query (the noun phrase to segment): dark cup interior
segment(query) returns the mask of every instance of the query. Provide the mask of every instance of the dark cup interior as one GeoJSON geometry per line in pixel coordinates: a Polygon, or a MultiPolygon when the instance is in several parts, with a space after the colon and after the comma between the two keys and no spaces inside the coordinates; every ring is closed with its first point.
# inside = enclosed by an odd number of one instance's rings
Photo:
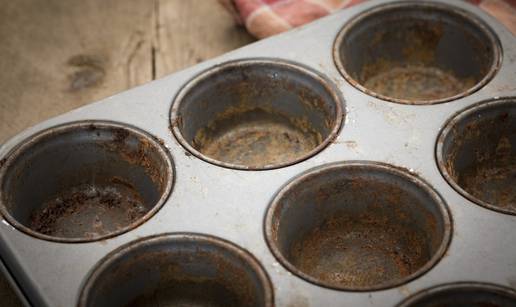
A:
{"type": "Polygon", "coordinates": [[[349,81],[360,89],[384,99],[403,103],[418,104],[441,102],[473,91],[483,85],[497,68],[500,56],[500,48],[494,35],[484,24],[471,14],[447,5],[412,2],[407,2],[382,6],[364,13],[353,20],[342,29],[335,46],[335,57],[340,70],[349,81]]]}
{"type": "Polygon", "coordinates": [[[266,169],[282,166],[304,159],[322,148],[339,129],[342,118],[341,102],[336,93],[323,78],[308,69],[277,61],[254,60],[225,63],[208,71],[191,81],[176,98],[172,112],[173,131],[182,143],[197,156],[223,166],[244,169],[266,169]]]}
{"type": "Polygon", "coordinates": [[[66,240],[93,240],[119,233],[138,224],[147,213],[158,209],[161,200],[170,189],[172,182],[172,166],[164,149],[151,137],[136,129],[118,124],[105,122],[79,122],[51,128],[29,138],[10,154],[1,172],[2,210],[13,223],[34,235],[66,240]]]}
{"type": "Polygon", "coordinates": [[[411,297],[397,307],[512,307],[516,306],[516,292],[512,289],[490,284],[476,283],[458,283],[452,284],[442,285],[419,293],[411,297]]]}
{"type": "Polygon", "coordinates": [[[437,155],[439,167],[450,183],[464,195],[479,204],[505,213],[516,214],[516,101],[513,97],[479,104],[463,111],[450,120],[439,137],[437,149],[437,155]]]}
{"type": "Polygon", "coordinates": [[[410,174],[382,164],[366,163],[343,163],[328,166],[303,175],[289,184],[277,195],[267,213],[266,224],[267,239],[273,252],[291,271],[317,284],[344,290],[374,290],[395,286],[426,271],[443,253],[449,240],[451,222],[444,204],[440,197],[421,181],[410,174]]]}
{"type": "Polygon", "coordinates": [[[270,307],[273,301],[271,285],[262,268],[251,255],[230,243],[207,236],[186,234],[187,235],[167,235],[141,240],[107,256],[93,272],[87,281],[81,295],[79,306],[83,307],[90,306],[100,307],[105,306],[220,306],[235,307],[239,306],[270,307]]]}

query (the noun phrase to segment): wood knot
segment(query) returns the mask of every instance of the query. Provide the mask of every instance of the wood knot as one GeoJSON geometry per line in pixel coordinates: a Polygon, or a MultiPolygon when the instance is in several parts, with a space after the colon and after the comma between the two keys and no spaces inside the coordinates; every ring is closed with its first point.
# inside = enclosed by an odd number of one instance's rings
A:
{"type": "Polygon", "coordinates": [[[73,92],[96,86],[102,83],[105,75],[105,71],[103,67],[103,61],[99,57],[87,55],[75,55],[67,60],[67,65],[73,67],[75,71],[71,73],[68,77],[69,81],[69,90],[73,92]]]}

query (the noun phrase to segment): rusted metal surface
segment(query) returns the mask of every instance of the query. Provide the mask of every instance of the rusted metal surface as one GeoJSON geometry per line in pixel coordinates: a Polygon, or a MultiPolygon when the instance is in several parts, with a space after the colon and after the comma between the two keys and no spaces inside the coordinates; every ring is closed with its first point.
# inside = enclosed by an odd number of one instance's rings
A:
{"type": "Polygon", "coordinates": [[[390,101],[408,104],[432,104],[451,100],[471,94],[489,81],[500,66],[501,48],[493,33],[478,19],[464,11],[445,5],[434,3],[418,3],[408,2],[386,5],[360,15],[346,25],[339,34],[334,46],[334,59],[342,75],[352,84],[366,93],[390,101]]]}
{"type": "MultiPolygon", "coordinates": [[[[437,100],[446,97],[455,96],[472,87],[476,83],[470,79],[468,80],[461,80],[452,73],[446,72],[431,65],[401,65],[398,63],[389,63],[385,71],[377,74],[367,79],[364,83],[364,87],[382,95],[390,97],[414,101],[418,101],[437,100]]],[[[383,71],[376,65],[374,71],[383,71]]]]}
{"type": "Polygon", "coordinates": [[[319,279],[341,287],[366,288],[383,283],[387,280],[394,280],[403,278],[413,273],[427,262],[431,255],[426,247],[424,235],[405,229],[398,224],[394,224],[385,217],[379,217],[370,214],[355,217],[343,216],[334,217],[324,221],[316,228],[292,246],[291,256],[293,265],[297,267],[304,272],[319,279]]]}
{"type": "MultiPolygon", "coordinates": [[[[116,128],[112,130],[113,134],[113,140],[105,142],[98,142],[98,145],[118,155],[126,162],[132,165],[142,167],[145,172],[159,189],[161,191],[165,191],[167,182],[164,174],[168,171],[164,169],[163,164],[156,163],[153,159],[157,159],[150,154],[156,151],[157,146],[156,142],[161,145],[160,149],[166,151],[163,147],[162,141],[153,139],[148,136],[142,135],[131,135],[129,130],[125,128],[116,128]],[[136,142],[138,147],[131,146],[128,144],[132,142],[136,142]],[[135,140],[131,140],[131,138],[138,138],[135,140]]],[[[95,125],[91,125],[88,129],[96,129],[95,125]]],[[[160,159],[165,159],[165,157],[161,157],[160,159]]]]}
{"type": "Polygon", "coordinates": [[[516,100],[512,98],[486,101],[461,111],[453,117],[449,121],[439,137],[436,155],[441,172],[454,188],[478,204],[488,208],[511,214],[516,214],[516,100]]]}
{"type": "Polygon", "coordinates": [[[289,119],[284,116],[277,115],[272,112],[260,109],[253,109],[248,111],[233,113],[227,117],[215,119],[208,127],[199,131],[193,141],[194,147],[200,152],[217,160],[242,165],[247,165],[259,167],[263,165],[277,164],[298,159],[316,147],[322,142],[321,135],[308,124],[304,127],[290,123],[289,119]]]}
{"type": "Polygon", "coordinates": [[[516,291],[510,288],[488,283],[462,282],[454,283],[440,285],[429,289],[424,290],[410,297],[397,307],[511,307],[516,306],[516,291]]]}
{"type": "Polygon", "coordinates": [[[73,123],[49,129],[26,140],[8,156],[5,167],[0,174],[2,185],[1,211],[15,226],[33,236],[57,241],[70,242],[98,240],[112,236],[136,227],[158,210],[170,192],[173,183],[172,162],[161,145],[146,134],[131,127],[109,122],[95,121],[73,123]]]}
{"type": "Polygon", "coordinates": [[[144,215],[148,210],[138,192],[134,189],[125,184],[119,184],[120,180],[113,180],[114,184],[109,186],[90,184],[80,185],[64,191],[53,199],[46,202],[39,208],[33,211],[30,218],[29,228],[39,233],[55,237],[66,237],[73,238],[80,237],[93,238],[109,234],[130,225],[144,215]]]}
{"type": "Polygon", "coordinates": [[[448,244],[452,227],[447,207],[441,198],[432,188],[412,174],[387,165],[368,162],[348,162],[330,165],[305,173],[290,183],[276,196],[267,212],[265,230],[269,245],[278,260],[291,271],[312,282],[337,289],[366,291],[392,287],[411,279],[429,269],[444,253],[448,244]]]}
{"type": "MultiPolygon", "coordinates": [[[[408,297],[438,285],[462,281],[486,282],[516,287],[516,235],[516,216],[501,206],[487,210],[475,205],[483,195],[466,191],[466,185],[494,197],[506,186],[496,203],[511,199],[514,149],[514,118],[512,108],[516,94],[516,41],[512,33],[476,7],[463,1],[405,1],[371,0],[287,33],[265,40],[188,69],[52,119],[24,131],[0,147],[0,213],[0,258],[33,306],[77,306],[80,302],[94,305],[163,304],[180,300],[207,305],[244,305],[261,297],[266,306],[395,306],[408,297]],[[353,79],[342,77],[333,46],[342,46],[342,29],[352,25],[386,61],[369,61],[363,77],[374,78],[377,71],[395,69],[393,75],[414,68],[417,73],[399,79],[386,77],[397,92],[431,95],[459,91],[461,81],[472,87],[452,97],[407,100],[385,97],[363,88],[353,79]],[[79,216],[84,229],[72,220],[74,230],[94,233],[96,220],[82,214],[99,210],[102,224],[118,227],[111,214],[128,226],[101,236],[49,235],[65,218],[79,216]],[[385,33],[399,27],[399,41],[411,34],[415,44],[396,43],[395,36],[390,50],[383,35],[371,36],[364,25],[376,20],[385,33]],[[475,104],[487,108],[476,114],[468,132],[455,122],[475,104]],[[401,31],[405,23],[392,11],[409,6],[405,12],[418,21],[412,32],[401,31]],[[125,209],[134,199],[148,210],[141,216],[125,209]],[[415,62],[397,69],[392,64],[406,56],[415,62]],[[76,127],[80,133],[66,137],[67,127],[76,127]],[[36,231],[29,228],[31,222],[48,225],[36,231]],[[484,177],[467,171],[485,162],[488,167],[473,169],[484,177]],[[209,235],[229,240],[220,246],[216,238],[192,233],[209,235]],[[439,152],[450,154],[444,164],[439,152]],[[51,143],[44,135],[57,136],[51,143]],[[73,205],[56,205],[62,200],[73,205]],[[52,214],[63,215],[53,221],[52,214]]],[[[372,58],[364,51],[350,63],[359,66],[361,59],[372,58]]]]}
{"type": "Polygon", "coordinates": [[[298,162],[312,156],[326,146],[339,131],[343,118],[343,101],[331,82],[307,68],[289,62],[254,59],[227,63],[203,72],[188,83],[175,99],[171,114],[172,130],[178,139],[190,152],[212,163],[226,167],[242,169],[267,169],[280,167],[298,162]]]}
{"type": "Polygon", "coordinates": [[[273,290],[268,276],[254,257],[240,248],[226,241],[214,237],[197,234],[166,234],[140,240],[126,245],[106,256],[92,273],[86,283],[79,302],[79,307],[94,306],[212,306],[232,306],[273,307],[273,290]]]}

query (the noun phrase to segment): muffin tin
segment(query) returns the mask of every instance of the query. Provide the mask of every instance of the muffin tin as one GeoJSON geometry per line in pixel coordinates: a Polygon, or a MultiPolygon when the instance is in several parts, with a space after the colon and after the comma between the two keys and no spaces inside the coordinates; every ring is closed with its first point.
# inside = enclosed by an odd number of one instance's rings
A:
{"type": "Polygon", "coordinates": [[[28,306],[99,306],[159,304],[197,304],[204,306],[408,306],[472,299],[463,304],[498,302],[500,306],[516,306],[516,217],[514,187],[516,167],[516,39],[502,24],[467,2],[429,1],[369,1],[305,26],[253,44],[169,76],[94,103],[29,128],[0,146],[0,251],[2,268],[28,306]]]}

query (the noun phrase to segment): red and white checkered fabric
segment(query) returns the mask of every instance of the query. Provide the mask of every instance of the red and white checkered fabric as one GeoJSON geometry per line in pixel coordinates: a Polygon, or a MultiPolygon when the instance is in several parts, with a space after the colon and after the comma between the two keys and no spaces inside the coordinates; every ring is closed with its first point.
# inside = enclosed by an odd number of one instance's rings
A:
{"type": "MultiPolygon", "coordinates": [[[[219,0],[233,15],[238,23],[245,26],[249,32],[256,37],[262,38],[276,34],[304,24],[324,16],[338,10],[343,9],[367,0],[219,0]]],[[[512,33],[516,35],[516,0],[466,0],[469,2],[478,6],[501,21],[512,33]]]]}

